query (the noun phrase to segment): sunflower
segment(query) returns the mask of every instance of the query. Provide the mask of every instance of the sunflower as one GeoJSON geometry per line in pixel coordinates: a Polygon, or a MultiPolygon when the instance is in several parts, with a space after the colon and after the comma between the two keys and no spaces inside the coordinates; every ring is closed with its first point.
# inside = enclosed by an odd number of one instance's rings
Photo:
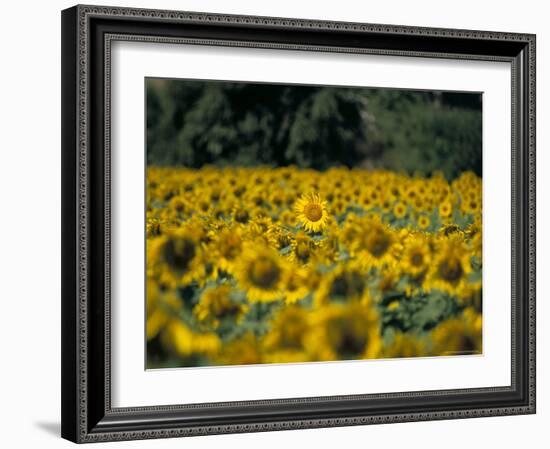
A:
{"type": "Polygon", "coordinates": [[[433,355],[451,355],[480,354],[482,351],[482,316],[469,307],[465,309],[461,317],[450,319],[439,324],[431,333],[431,339],[433,343],[432,351],[433,355]]]}
{"type": "Polygon", "coordinates": [[[273,226],[272,219],[266,216],[255,216],[250,222],[248,228],[248,233],[251,240],[261,239],[267,242],[268,240],[267,236],[270,229],[273,226]]]}
{"type": "Polygon", "coordinates": [[[306,231],[315,232],[322,231],[327,225],[329,218],[326,205],[326,201],[322,200],[318,194],[314,193],[309,193],[311,194],[301,196],[296,203],[294,208],[299,220],[306,231]]]}
{"type": "Polygon", "coordinates": [[[479,231],[474,233],[470,241],[472,249],[473,255],[477,257],[479,259],[479,263],[481,264],[482,252],[482,233],[480,229],[479,231]]]}
{"type": "Polygon", "coordinates": [[[151,279],[147,279],[146,286],[146,334],[148,340],[154,338],[167,320],[166,315],[161,307],[159,307],[160,291],[158,284],[151,279]]]}
{"type": "Polygon", "coordinates": [[[239,199],[243,197],[247,190],[247,186],[243,183],[239,181],[235,181],[235,183],[230,184],[231,186],[231,192],[235,198],[239,199]]]}
{"type": "Polygon", "coordinates": [[[428,275],[428,286],[433,289],[437,289],[459,297],[464,296],[467,292],[468,276],[472,270],[470,259],[470,254],[461,236],[456,234],[453,234],[447,238],[440,240],[437,244],[434,261],[431,265],[428,275]]]}
{"type": "Polygon", "coordinates": [[[194,210],[201,215],[208,216],[209,216],[214,209],[214,206],[212,202],[208,198],[204,197],[198,197],[200,198],[195,198],[194,203],[194,210]]]}
{"type": "Polygon", "coordinates": [[[172,281],[173,287],[177,284],[184,284],[200,278],[205,274],[205,267],[201,244],[202,232],[198,229],[194,229],[190,226],[179,228],[175,228],[167,229],[164,234],[150,241],[147,253],[148,264],[154,270],[156,265],[157,270],[169,274],[172,281]]]}
{"type": "Polygon", "coordinates": [[[375,201],[371,195],[371,191],[369,190],[364,190],[361,194],[359,199],[358,200],[359,203],[363,209],[367,210],[372,208],[376,206],[375,201]]]}
{"type": "Polygon", "coordinates": [[[396,202],[393,208],[393,212],[394,216],[398,219],[400,219],[404,218],[407,212],[407,208],[405,204],[401,202],[396,202]]]}
{"type": "Polygon", "coordinates": [[[387,264],[394,260],[394,252],[396,249],[397,240],[393,230],[383,223],[376,216],[368,219],[362,225],[362,232],[353,246],[360,260],[366,268],[379,267],[387,264]]]}
{"type": "Polygon", "coordinates": [[[162,338],[164,345],[177,355],[184,358],[196,355],[212,357],[221,349],[221,342],[219,338],[215,333],[209,332],[196,332],[180,321],[176,319],[172,319],[165,327],[163,333],[162,338]]]}
{"type": "Polygon", "coordinates": [[[247,293],[247,298],[253,302],[268,302],[277,300],[283,297],[284,280],[286,269],[284,262],[277,252],[273,249],[266,246],[261,246],[250,244],[246,248],[241,257],[236,268],[235,274],[240,288],[247,293]]]}
{"type": "Polygon", "coordinates": [[[476,194],[472,194],[462,199],[464,200],[461,203],[461,209],[464,213],[472,215],[478,213],[481,209],[481,202],[479,197],[478,199],[476,194]]]}
{"type": "Polygon", "coordinates": [[[346,218],[339,236],[342,244],[351,252],[356,243],[358,238],[362,235],[362,230],[361,228],[355,219],[355,215],[349,214],[346,218]]]}
{"type": "Polygon", "coordinates": [[[427,229],[430,225],[431,223],[430,219],[427,215],[423,214],[419,216],[417,222],[419,228],[423,230],[427,229]]]}
{"type": "Polygon", "coordinates": [[[402,273],[399,265],[396,261],[392,261],[380,270],[380,278],[377,285],[378,289],[381,293],[385,293],[390,292],[397,290],[398,284],[401,278],[402,273]]]}
{"type": "Polygon", "coordinates": [[[405,358],[420,357],[428,355],[427,343],[426,339],[407,334],[398,331],[394,336],[391,342],[383,348],[382,356],[386,358],[405,358]]]}
{"type": "Polygon", "coordinates": [[[336,269],[325,275],[318,290],[315,295],[315,303],[320,305],[329,302],[344,302],[363,299],[368,293],[368,279],[365,273],[356,262],[339,265],[336,269]]]}
{"type": "Polygon", "coordinates": [[[446,200],[440,204],[439,207],[439,213],[440,217],[445,218],[449,218],[452,214],[453,210],[453,206],[451,201],[450,200],[446,200]]]}
{"type": "Polygon", "coordinates": [[[331,205],[331,211],[332,215],[339,217],[345,213],[347,209],[348,205],[347,204],[343,199],[339,198],[337,198],[331,205]]]}
{"type": "Polygon", "coordinates": [[[184,217],[189,210],[187,199],[182,195],[177,195],[170,199],[168,206],[170,210],[173,210],[178,216],[184,217]]]}
{"type": "Polygon", "coordinates": [[[181,303],[175,295],[170,291],[166,291],[159,281],[148,278],[146,285],[146,331],[147,341],[156,337],[179,309],[181,307],[181,303]]]}
{"type": "Polygon", "coordinates": [[[376,358],[380,352],[382,345],[378,315],[374,308],[370,305],[357,302],[353,302],[345,304],[332,303],[322,306],[312,312],[310,320],[310,331],[303,340],[306,348],[314,360],[327,361],[335,360],[368,359],[376,358]]]}
{"type": "Polygon", "coordinates": [[[255,336],[250,333],[248,333],[243,336],[224,345],[223,350],[219,352],[214,360],[219,365],[246,365],[264,363],[262,352],[263,352],[255,336]]]}
{"type": "Polygon", "coordinates": [[[243,205],[245,204],[241,204],[239,205],[234,207],[232,211],[232,216],[234,221],[241,224],[247,224],[251,218],[251,215],[249,209],[248,209],[243,205]]]}
{"type": "MultiPolygon", "coordinates": [[[[245,201],[250,204],[251,204],[255,207],[259,208],[268,207],[269,203],[267,201],[267,196],[266,198],[267,193],[265,187],[254,186],[254,187],[248,190],[245,196],[245,201]]],[[[256,178],[259,179],[261,178],[256,178]]]]}
{"type": "Polygon", "coordinates": [[[315,255],[315,259],[320,263],[326,265],[331,265],[336,262],[340,253],[340,228],[336,225],[330,225],[324,239],[322,239],[319,245],[319,248],[315,255]]]}
{"type": "Polygon", "coordinates": [[[304,265],[308,264],[313,257],[316,251],[318,246],[314,240],[304,232],[300,231],[301,232],[296,233],[294,239],[291,244],[291,251],[289,254],[289,259],[293,262],[299,265],[304,265]]]}
{"type": "Polygon", "coordinates": [[[308,313],[304,308],[296,306],[287,306],[280,310],[273,318],[270,323],[270,329],[263,339],[263,343],[269,362],[299,361],[303,361],[307,360],[307,356],[304,351],[303,339],[309,330],[309,324],[308,313]]]}
{"type": "Polygon", "coordinates": [[[309,291],[307,280],[307,271],[301,267],[297,269],[287,270],[284,279],[284,296],[286,304],[292,304],[308,295],[309,291]]]}
{"type": "Polygon", "coordinates": [[[199,302],[193,309],[194,314],[200,322],[214,329],[218,328],[222,320],[230,320],[235,323],[238,323],[249,309],[249,307],[234,300],[231,296],[231,286],[225,284],[215,287],[211,287],[205,290],[201,296],[199,302]]]}
{"type": "Polygon", "coordinates": [[[464,233],[460,227],[456,224],[452,223],[449,223],[444,225],[439,229],[438,233],[445,236],[449,236],[453,234],[461,235],[465,234],[464,233]]]}
{"type": "Polygon", "coordinates": [[[279,219],[281,223],[282,224],[290,227],[294,227],[297,225],[298,221],[296,215],[296,214],[289,210],[285,210],[280,214],[279,219]]]}
{"type": "Polygon", "coordinates": [[[290,246],[292,242],[292,235],[289,231],[282,227],[277,225],[273,225],[269,227],[267,233],[268,241],[270,246],[279,250],[286,248],[290,246]]]}
{"type": "Polygon", "coordinates": [[[283,190],[277,189],[270,194],[270,198],[269,199],[271,203],[275,206],[275,208],[279,209],[283,207],[285,202],[285,195],[283,190]]]}
{"type": "Polygon", "coordinates": [[[388,213],[392,210],[393,202],[390,196],[388,195],[383,195],[380,202],[380,208],[381,208],[383,212],[388,213]]]}
{"type": "Polygon", "coordinates": [[[305,282],[309,290],[312,292],[316,291],[320,287],[322,280],[324,277],[324,273],[322,273],[319,266],[313,267],[306,266],[304,268],[305,272],[304,277],[305,275],[305,282]]]}
{"type": "Polygon", "coordinates": [[[404,246],[404,250],[400,262],[403,271],[408,274],[414,277],[418,277],[424,274],[429,268],[431,261],[431,252],[428,240],[423,234],[412,234],[407,239],[404,246]]]}
{"type": "Polygon", "coordinates": [[[215,256],[214,261],[217,267],[229,273],[234,272],[235,263],[243,248],[243,240],[242,231],[236,227],[228,227],[230,228],[225,228],[218,232],[213,232],[213,245],[215,256]]]}
{"type": "Polygon", "coordinates": [[[154,237],[158,236],[162,234],[162,224],[163,224],[162,220],[157,217],[147,217],[146,222],[146,234],[148,238],[154,237]]]}

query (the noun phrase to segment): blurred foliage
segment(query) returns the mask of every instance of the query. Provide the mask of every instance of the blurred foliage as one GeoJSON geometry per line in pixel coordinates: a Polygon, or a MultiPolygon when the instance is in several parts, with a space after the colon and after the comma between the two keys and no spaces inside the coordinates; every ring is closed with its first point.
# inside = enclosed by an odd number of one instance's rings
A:
{"type": "Polygon", "coordinates": [[[264,165],[309,167],[322,170],[334,165],[373,167],[429,175],[439,169],[451,180],[467,169],[481,176],[481,94],[475,94],[384,89],[353,88],[153,79],[147,79],[147,156],[149,165],[183,165],[198,169],[206,164],[251,166],[264,165]]]}
{"type": "Polygon", "coordinates": [[[196,168],[212,163],[222,164],[227,163],[249,166],[260,164],[295,165],[322,169],[336,162],[356,165],[363,157],[358,150],[361,142],[365,140],[366,122],[361,115],[364,100],[358,90],[303,86],[175,81],[151,80],[147,86],[148,163],[155,165],[184,165],[196,168]]]}
{"type": "Polygon", "coordinates": [[[463,171],[469,170],[481,176],[482,158],[481,144],[482,140],[482,128],[481,95],[476,94],[406,91],[383,89],[379,89],[368,95],[369,124],[368,157],[375,161],[376,166],[423,175],[428,175],[438,170],[442,171],[448,179],[454,179],[463,171]]]}

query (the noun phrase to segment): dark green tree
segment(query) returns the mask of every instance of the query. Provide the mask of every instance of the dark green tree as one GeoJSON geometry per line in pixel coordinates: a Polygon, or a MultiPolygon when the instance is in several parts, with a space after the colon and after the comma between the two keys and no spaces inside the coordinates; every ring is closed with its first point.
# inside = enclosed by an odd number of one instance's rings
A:
{"type": "Polygon", "coordinates": [[[160,80],[150,79],[147,84],[147,155],[149,164],[184,165],[194,167],[210,164],[236,163],[242,165],[272,164],[281,165],[296,164],[300,166],[321,169],[334,164],[353,166],[363,159],[362,144],[366,137],[366,123],[363,116],[365,106],[363,97],[356,89],[243,83],[160,80]]]}
{"type": "Polygon", "coordinates": [[[471,170],[480,176],[482,167],[482,114],[480,94],[426,92],[379,89],[367,96],[370,115],[369,125],[368,154],[378,166],[425,175],[429,175],[437,170],[442,171],[448,179],[453,179],[465,170],[471,170]]]}

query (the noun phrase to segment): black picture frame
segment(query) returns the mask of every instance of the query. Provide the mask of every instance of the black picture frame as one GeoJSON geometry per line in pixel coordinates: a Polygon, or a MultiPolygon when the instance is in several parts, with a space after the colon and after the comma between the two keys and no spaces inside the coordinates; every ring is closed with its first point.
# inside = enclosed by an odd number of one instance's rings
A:
{"type": "Polygon", "coordinates": [[[78,443],[241,432],[246,432],[535,413],[535,35],[526,34],[260,17],[78,5],[62,12],[62,437],[78,443]],[[512,323],[511,386],[503,387],[300,398],[208,404],[115,408],[111,407],[110,356],[110,175],[110,45],[115,40],[134,40],[146,42],[186,43],[263,48],[289,49],[460,59],[508,61],[512,68],[512,173],[512,323]]]}

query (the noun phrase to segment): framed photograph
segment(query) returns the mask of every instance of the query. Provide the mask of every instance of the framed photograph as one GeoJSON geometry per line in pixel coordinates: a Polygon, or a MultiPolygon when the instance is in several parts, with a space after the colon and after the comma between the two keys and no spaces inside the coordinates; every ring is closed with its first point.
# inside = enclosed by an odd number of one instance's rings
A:
{"type": "Polygon", "coordinates": [[[62,436],[77,443],[535,413],[535,35],[198,13],[79,5],[62,13],[62,436]]]}

